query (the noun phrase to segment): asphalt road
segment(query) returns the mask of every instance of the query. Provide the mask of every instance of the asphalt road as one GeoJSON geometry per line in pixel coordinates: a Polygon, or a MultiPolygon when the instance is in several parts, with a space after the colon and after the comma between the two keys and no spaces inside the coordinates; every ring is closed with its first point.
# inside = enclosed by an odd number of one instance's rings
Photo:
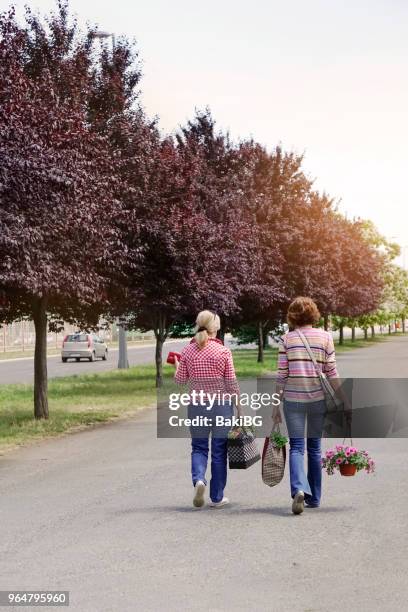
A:
{"type": "MultiPolygon", "coordinates": [[[[359,441],[378,461],[375,475],[358,474],[355,478],[324,477],[324,495],[322,508],[306,510],[300,517],[290,513],[288,473],[281,484],[271,490],[261,483],[259,462],[247,471],[230,471],[227,492],[232,504],[220,510],[194,510],[191,505],[192,490],[189,475],[189,440],[156,440],[154,411],[146,411],[138,417],[37,444],[0,457],[0,589],[62,589],[70,591],[70,609],[80,612],[174,611],[335,612],[346,609],[356,612],[390,612],[406,609],[408,560],[408,482],[407,469],[408,441],[404,439],[359,441]]],[[[355,355],[359,354],[358,369],[372,372],[374,352],[379,360],[387,358],[391,346],[384,344],[340,356],[341,370],[356,368],[355,355]]],[[[394,355],[405,355],[407,343],[394,340],[394,355]]]]}
{"type": "Polygon", "coordinates": [[[408,336],[401,336],[388,337],[381,343],[372,345],[366,348],[360,349],[354,349],[338,355],[337,360],[339,372],[341,377],[368,378],[408,378],[408,336]]]}
{"type": "MultiPolygon", "coordinates": [[[[408,338],[401,336],[384,343],[381,347],[380,353],[373,349],[377,345],[356,351],[338,355],[338,361],[342,369],[341,375],[345,377],[351,376],[358,377],[374,377],[383,378],[400,376],[408,378],[408,338]],[[396,360],[394,354],[396,349],[399,356],[397,369],[395,366],[396,360]]],[[[78,363],[71,360],[66,363],[62,363],[60,356],[56,355],[49,356],[47,362],[49,378],[106,371],[117,368],[118,349],[110,349],[107,361],[98,360],[92,363],[82,360],[78,363]]],[[[28,384],[33,382],[33,357],[27,357],[10,360],[0,360],[0,384],[24,383],[28,384]]],[[[129,365],[138,365],[154,362],[154,344],[128,348],[129,365]]],[[[175,340],[166,341],[163,353],[165,359],[169,350],[180,351],[187,341],[175,340]]],[[[233,345],[228,339],[226,344],[233,345]]]]}
{"type": "MultiPolygon", "coordinates": [[[[110,349],[107,361],[103,361],[99,359],[92,363],[88,361],[82,360],[78,362],[71,360],[66,363],[62,363],[60,355],[52,355],[48,357],[47,362],[48,374],[49,378],[68,376],[78,374],[87,374],[106,371],[117,368],[118,356],[118,348],[110,349]]],[[[5,360],[0,360],[0,384],[24,383],[28,384],[33,382],[33,357],[5,360]]],[[[151,363],[154,361],[155,348],[154,344],[128,348],[128,358],[130,366],[151,363]]],[[[167,356],[167,353],[172,350],[179,352],[186,341],[175,340],[171,340],[165,343],[163,352],[164,360],[167,356]]]]}

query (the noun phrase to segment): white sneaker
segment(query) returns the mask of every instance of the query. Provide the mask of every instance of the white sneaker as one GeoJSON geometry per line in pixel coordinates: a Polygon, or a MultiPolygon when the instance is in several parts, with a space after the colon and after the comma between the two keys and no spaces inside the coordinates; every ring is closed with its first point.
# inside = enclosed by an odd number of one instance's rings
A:
{"type": "Polygon", "coordinates": [[[304,510],[304,492],[300,490],[295,494],[295,495],[293,499],[292,508],[292,512],[297,515],[302,513],[304,510]]]}
{"type": "Polygon", "coordinates": [[[229,500],[227,497],[223,497],[223,498],[221,501],[217,502],[210,501],[209,505],[213,508],[220,508],[224,506],[229,504],[229,500]]]}
{"type": "Polygon", "coordinates": [[[198,508],[202,507],[204,505],[205,499],[204,500],[206,486],[204,482],[200,480],[195,483],[194,491],[195,490],[193,501],[193,505],[198,508]]]}

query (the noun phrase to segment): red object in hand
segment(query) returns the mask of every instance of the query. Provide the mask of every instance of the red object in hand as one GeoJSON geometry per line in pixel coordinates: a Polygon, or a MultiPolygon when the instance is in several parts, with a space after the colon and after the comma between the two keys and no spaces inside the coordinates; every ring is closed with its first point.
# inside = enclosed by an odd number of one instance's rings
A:
{"type": "Polygon", "coordinates": [[[170,351],[166,360],[168,364],[175,364],[175,357],[179,361],[181,357],[181,354],[179,353],[170,351]]]}

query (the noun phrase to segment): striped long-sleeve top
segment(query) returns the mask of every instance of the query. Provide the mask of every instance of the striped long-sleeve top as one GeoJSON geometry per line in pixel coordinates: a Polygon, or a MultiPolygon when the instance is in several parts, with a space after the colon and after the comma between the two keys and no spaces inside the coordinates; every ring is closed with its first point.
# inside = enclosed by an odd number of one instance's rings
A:
{"type": "MultiPolygon", "coordinates": [[[[299,336],[296,331],[290,331],[281,338],[279,345],[277,387],[284,390],[284,398],[289,401],[304,402],[312,402],[324,399],[323,391],[313,363],[299,336]]],[[[338,377],[333,339],[330,333],[321,329],[306,326],[300,328],[307,339],[319,366],[329,379],[338,377]]]]}

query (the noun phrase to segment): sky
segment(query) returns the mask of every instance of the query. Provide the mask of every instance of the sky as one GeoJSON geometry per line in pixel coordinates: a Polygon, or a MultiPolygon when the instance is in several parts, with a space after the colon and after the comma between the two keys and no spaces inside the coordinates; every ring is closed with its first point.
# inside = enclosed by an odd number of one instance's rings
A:
{"type": "MultiPolygon", "coordinates": [[[[408,43],[407,35],[408,3],[404,0],[207,0],[203,2],[188,0],[114,0],[71,0],[71,6],[81,22],[96,23],[104,30],[136,39],[143,63],[142,100],[147,112],[158,116],[163,130],[171,132],[193,115],[195,108],[210,107],[220,128],[229,130],[234,138],[252,137],[271,149],[278,144],[305,154],[304,167],[307,174],[316,179],[315,186],[340,200],[340,209],[350,217],[371,218],[386,236],[405,246],[405,262],[408,266],[408,195],[407,156],[408,134],[408,43]]],[[[54,0],[30,0],[29,5],[43,13],[54,7],[54,0]]],[[[14,4],[19,12],[27,1],[15,0],[14,4]]],[[[9,7],[9,0],[0,0],[0,9],[9,7]]]]}

